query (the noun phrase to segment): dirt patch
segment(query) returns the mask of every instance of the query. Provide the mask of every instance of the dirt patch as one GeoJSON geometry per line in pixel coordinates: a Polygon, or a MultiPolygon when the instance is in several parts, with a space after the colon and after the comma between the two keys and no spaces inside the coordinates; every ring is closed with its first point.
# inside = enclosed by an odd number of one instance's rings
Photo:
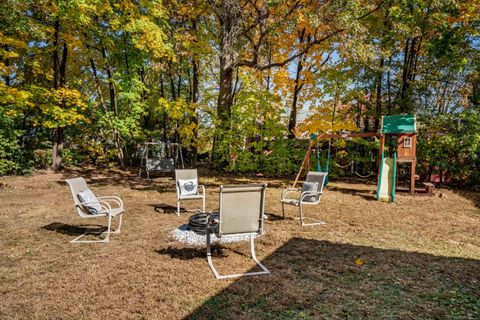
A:
{"type": "MultiPolygon", "coordinates": [[[[183,318],[206,319],[221,318],[256,319],[431,318],[476,319],[480,317],[480,238],[480,208],[475,207],[477,196],[441,189],[446,198],[399,195],[395,204],[374,201],[375,185],[331,182],[319,206],[307,207],[307,215],[320,218],[328,224],[314,227],[299,227],[295,207],[287,207],[287,220],[281,219],[280,194],[292,181],[252,179],[268,183],[266,211],[269,215],[265,234],[257,240],[257,255],[272,272],[272,276],[226,281],[215,281],[206,262],[204,249],[180,244],[170,236],[170,232],[186,222],[190,213],[174,214],[175,202],[174,181],[168,177],[158,177],[152,180],[139,179],[134,172],[116,171],[74,171],[61,174],[44,173],[26,177],[4,177],[1,182],[8,186],[0,189],[0,318],[5,319],[179,319],[183,318]],[[76,216],[68,188],[63,180],[77,175],[85,175],[92,189],[99,195],[118,195],[125,201],[126,212],[122,234],[112,236],[109,244],[70,244],[69,240],[87,230],[101,231],[104,225],[102,219],[84,220],[76,216]],[[356,258],[362,258],[366,263],[360,267],[355,264],[356,258]]],[[[248,244],[242,242],[215,246],[215,261],[220,272],[245,272],[254,266],[248,258],[248,244]]],[[[218,205],[218,187],[223,183],[241,183],[253,180],[210,176],[200,179],[207,189],[207,209],[214,210],[218,205]]],[[[188,209],[200,209],[201,203],[185,202],[188,209]]]]}

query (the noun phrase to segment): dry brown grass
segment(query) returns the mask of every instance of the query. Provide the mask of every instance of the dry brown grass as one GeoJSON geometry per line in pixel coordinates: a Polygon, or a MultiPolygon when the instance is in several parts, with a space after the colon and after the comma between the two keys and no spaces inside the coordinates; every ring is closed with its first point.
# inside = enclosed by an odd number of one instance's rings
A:
{"type": "MultiPolygon", "coordinates": [[[[269,180],[266,209],[270,216],[267,225],[267,233],[257,241],[257,254],[272,272],[271,276],[228,281],[216,281],[207,266],[204,248],[189,247],[170,239],[169,232],[187,220],[188,214],[183,213],[179,218],[169,210],[163,211],[164,205],[175,205],[174,184],[171,179],[157,178],[150,182],[136,178],[134,173],[112,171],[105,173],[83,172],[96,194],[117,195],[123,198],[127,209],[122,235],[113,235],[109,244],[70,244],[69,240],[82,231],[86,223],[96,224],[104,221],[84,221],[75,215],[69,190],[61,180],[79,174],[75,172],[63,174],[38,174],[27,177],[1,177],[0,197],[0,319],[176,319],[190,317],[196,319],[232,318],[241,319],[366,319],[403,319],[407,318],[426,319],[480,319],[480,209],[474,205],[479,199],[477,194],[442,190],[446,198],[399,195],[396,204],[373,202],[375,186],[362,184],[331,183],[319,206],[307,208],[307,212],[328,222],[325,226],[301,227],[293,218],[297,212],[290,206],[287,220],[276,219],[282,213],[278,201],[282,188],[292,181],[269,180]],[[355,265],[354,260],[360,257],[366,262],[363,266],[355,265]]],[[[217,247],[216,263],[221,271],[247,271],[251,266],[246,243],[217,247]]],[[[241,182],[245,180],[210,177],[200,180],[207,185],[207,209],[216,209],[218,199],[217,188],[221,183],[241,182]]]]}

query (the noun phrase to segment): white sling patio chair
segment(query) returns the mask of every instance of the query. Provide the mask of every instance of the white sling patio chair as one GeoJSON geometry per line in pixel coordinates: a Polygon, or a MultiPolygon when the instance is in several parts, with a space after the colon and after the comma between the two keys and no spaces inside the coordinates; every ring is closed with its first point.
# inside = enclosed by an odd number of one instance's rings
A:
{"type": "Polygon", "coordinates": [[[256,257],[254,245],[254,238],[263,233],[265,197],[266,184],[246,184],[242,185],[220,186],[219,209],[218,221],[210,221],[207,225],[207,235],[206,239],[207,251],[207,261],[214,275],[218,279],[225,279],[245,276],[264,275],[270,274],[270,272],[256,257]],[[251,257],[262,271],[237,274],[224,275],[220,275],[213,264],[211,253],[211,233],[215,233],[218,238],[232,236],[230,237],[246,236],[250,238],[250,245],[251,257]]]}
{"type": "Polygon", "coordinates": [[[202,212],[205,212],[205,189],[203,185],[198,185],[198,175],[196,169],[180,169],[175,171],[176,186],[177,204],[177,215],[180,215],[180,202],[183,200],[202,200],[202,212]]]}
{"type": "Polygon", "coordinates": [[[123,202],[119,197],[113,196],[94,197],[89,201],[82,202],[78,194],[87,190],[88,190],[87,183],[83,177],[74,178],[66,180],[70,188],[78,215],[83,218],[91,218],[108,217],[108,226],[106,231],[101,233],[107,236],[101,240],[80,240],[89,233],[85,233],[70,241],[72,243],[86,243],[105,242],[109,242],[109,238],[110,234],[119,234],[121,229],[122,220],[124,211],[123,202]],[[118,215],[120,216],[118,226],[115,231],[111,231],[112,219],[118,215]],[[95,210],[94,206],[100,209],[99,210],[95,210]],[[92,215],[92,210],[96,212],[92,215]]]}
{"type": "Polygon", "coordinates": [[[304,217],[303,212],[303,205],[316,205],[320,203],[320,201],[326,177],[328,173],[309,171],[302,189],[296,188],[290,188],[286,189],[282,192],[281,199],[283,217],[285,220],[285,211],[284,204],[295,206],[299,208],[300,216],[299,218],[302,226],[311,226],[313,225],[326,224],[322,221],[314,218],[304,217]],[[292,193],[296,193],[298,197],[291,197],[292,193]],[[305,223],[305,220],[315,221],[312,223],[305,223]]]}

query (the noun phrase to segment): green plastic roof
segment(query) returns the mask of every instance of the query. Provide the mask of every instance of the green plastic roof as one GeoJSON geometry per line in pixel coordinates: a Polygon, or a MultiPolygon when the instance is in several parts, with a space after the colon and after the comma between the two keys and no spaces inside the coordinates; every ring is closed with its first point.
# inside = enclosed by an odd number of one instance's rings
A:
{"type": "Polygon", "coordinates": [[[382,122],[381,133],[384,134],[407,133],[416,133],[416,124],[415,115],[394,115],[392,116],[382,116],[382,122]]]}

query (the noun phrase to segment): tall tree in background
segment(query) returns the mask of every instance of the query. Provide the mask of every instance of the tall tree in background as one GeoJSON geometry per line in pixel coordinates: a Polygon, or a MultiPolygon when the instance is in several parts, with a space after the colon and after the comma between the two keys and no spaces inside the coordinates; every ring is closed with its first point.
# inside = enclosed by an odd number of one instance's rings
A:
{"type": "Polygon", "coordinates": [[[461,114],[467,108],[478,103],[478,37],[479,31],[478,0],[460,1],[368,1],[354,0],[341,2],[301,0],[257,1],[178,0],[168,2],[139,0],[112,1],[82,0],[53,2],[6,0],[0,3],[0,173],[14,173],[30,166],[44,167],[46,162],[57,170],[65,163],[91,162],[103,166],[113,161],[121,166],[134,164],[142,143],[149,140],[177,141],[184,145],[194,164],[197,153],[211,153],[218,168],[251,170],[269,157],[265,149],[289,136],[290,140],[303,130],[304,117],[319,130],[336,130],[353,121],[360,130],[377,130],[382,115],[409,112],[436,117],[461,114]],[[333,109],[339,121],[332,124],[333,109]],[[274,125],[270,119],[276,119],[280,126],[274,125]],[[239,123],[249,128],[242,131],[239,123]]]}

